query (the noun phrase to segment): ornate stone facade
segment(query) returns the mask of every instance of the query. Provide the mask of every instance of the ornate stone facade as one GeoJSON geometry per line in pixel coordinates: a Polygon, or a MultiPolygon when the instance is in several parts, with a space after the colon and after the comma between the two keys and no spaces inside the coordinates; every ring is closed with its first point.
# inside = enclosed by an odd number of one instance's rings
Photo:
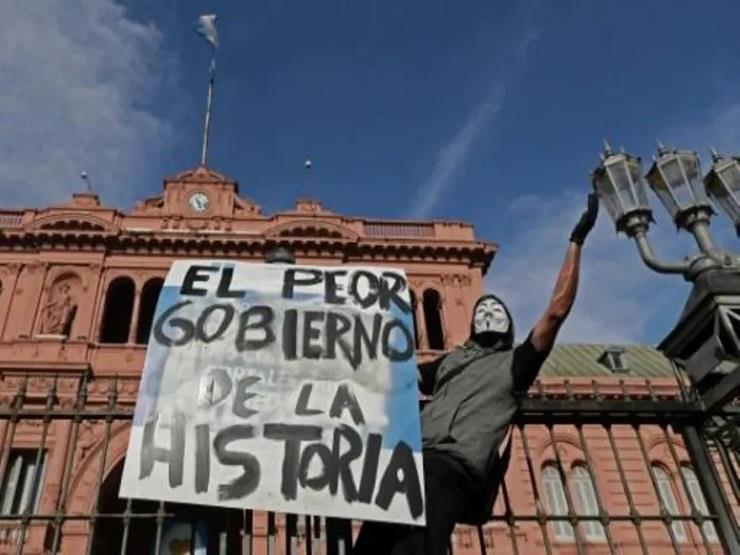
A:
{"type": "MultiPolygon", "coordinates": [[[[300,264],[365,264],[403,267],[412,283],[419,358],[425,359],[466,340],[472,305],[484,289],[484,279],[498,246],[476,239],[472,225],[451,221],[374,220],[337,215],[315,200],[299,200],[294,209],[267,215],[252,201],[240,196],[237,182],[201,166],[165,180],[162,194],[140,202],[128,213],[102,205],[94,194],[75,194],[67,205],[0,212],[0,407],[4,415],[0,421],[0,476],[7,477],[14,453],[43,453],[40,495],[34,513],[48,518],[0,521],[0,553],[13,552],[22,544],[24,553],[39,554],[59,549],[68,554],[84,553],[89,540],[107,522],[97,514],[124,510],[125,502],[117,500],[117,481],[127,444],[129,425],[159,287],[173,260],[184,258],[232,258],[257,262],[278,245],[291,248],[300,264]]],[[[565,466],[589,459],[603,491],[616,491],[619,478],[604,430],[585,430],[591,445],[599,446],[587,459],[582,432],[566,425],[557,429],[559,452],[565,466]]],[[[521,513],[535,513],[533,484],[542,483],[540,475],[531,483],[521,438],[517,437],[508,482],[512,503],[521,513]]],[[[633,436],[620,433],[616,439],[627,460],[626,474],[635,487],[635,504],[646,509],[656,504],[647,475],[636,459],[639,446],[633,436]]],[[[551,433],[538,427],[527,434],[538,471],[556,455],[551,433]]],[[[543,551],[542,532],[534,522],[516,526],[520,554],[543,551]]],[[[657,428],[645,434],[650,452],[666,458],[669,441],[685,459],[680,440],[657,428]]],[[[500,552],[511,552],[510,528],[499,522],[485,527],[486,544],[500,552]]],[[[611,526],[623,553],[631,553],[638,542],[630,522],[611,526]]],[[[454,536],[455,553],[477,552],[476,530],[462,526],[454,536]]],[[[251,529],[257,554],[265,551],[271,533],[265,515],[259,516],[251,529]]],[[[659,523],[647,523],[644,528],[655,553],[672,552],[659,523]]],[[[610,511],[625,512],[623,499],[616,493],[604,501],[610,511]]],[[[678,392],[668,379],[653,385],[669,398],[678,392]]],[[[553,549],[559,553],[575,552],[573,541],[559,541],[553,549]]],[[[563,390],[563,380],[551,377],[542,382],[553,391],[563,390]]],[[[589,553],[609,552],[603,541],[590,542],[589,553]]],[[[153,531],[143,525],[132,532],[150,542],[153,531]]],[[[629,382],[634,395],[649,395],[643,383],[629,382]]],[[[685,553],[693,553],[699,539],[692,532],[685,553]]],[[[612,378],[601,379],[605,392],[616,383],[612,378]]],[[[95,539],[94,550],[103,550],[104,539],[95,539]]],[[[569,385],[576,388],[590,386],[591,380],[569,385]]],[[[278,541],[285,531],[278,517],[278,541]]]]}

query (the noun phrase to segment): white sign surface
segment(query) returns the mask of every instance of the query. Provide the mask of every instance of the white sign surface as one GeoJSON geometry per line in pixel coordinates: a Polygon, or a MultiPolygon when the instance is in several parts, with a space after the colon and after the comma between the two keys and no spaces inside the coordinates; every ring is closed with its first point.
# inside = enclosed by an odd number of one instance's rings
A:
{"type": "Polygon", "coordinates": [[[214,261],[177,261],[171,267],[157,304],[121,483],[120,496],[178,502],[424,525],[424,491],[412,316],[407,281],[402,270],[359,267],[325,267],[214,261]]]}

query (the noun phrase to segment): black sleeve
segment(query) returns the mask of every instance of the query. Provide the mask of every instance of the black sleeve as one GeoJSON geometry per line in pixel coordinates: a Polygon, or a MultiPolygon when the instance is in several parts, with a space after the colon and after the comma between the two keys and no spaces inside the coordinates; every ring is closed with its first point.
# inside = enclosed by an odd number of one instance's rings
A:
{"type": "Polygon", "coordinates": [[[418,365],[418,386],[422,394],[429,395],[433,394],[434,385],[436,381],[436,375],[440,365],[444,357],[444,355],[418,365]]]}
{"type": "Polygon", "coordinates": [[[512,369],[514,387],[514,391],[524,394],[534,382],[539,372],[541,367],[549,354],[549,351],[543,352],[538,351],[531,342],[531,333],[524,342],[515,348],[512,369]]]}

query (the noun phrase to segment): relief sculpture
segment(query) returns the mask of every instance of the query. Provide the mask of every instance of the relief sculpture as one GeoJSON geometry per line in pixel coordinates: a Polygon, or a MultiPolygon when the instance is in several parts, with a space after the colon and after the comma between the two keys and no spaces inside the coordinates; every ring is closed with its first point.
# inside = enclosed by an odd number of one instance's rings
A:
{"type": "Polygon", "coordinates": [[[75,282],[80,280],[75,276],[67,276],[54,283],[50,292],[48,300],[41,310],[41,315],[40,334],[63,335],[68,336],[70,332],[77,308],[75,296],[75,282]]]}

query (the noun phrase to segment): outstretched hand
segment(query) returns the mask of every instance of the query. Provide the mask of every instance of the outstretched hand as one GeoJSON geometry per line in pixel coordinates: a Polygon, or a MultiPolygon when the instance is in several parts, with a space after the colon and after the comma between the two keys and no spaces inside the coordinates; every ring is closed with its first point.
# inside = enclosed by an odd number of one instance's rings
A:
{"type": "Polygon", "coordinates": [[[578,245],[582,245],[586,237],[592,229],[595,224],[597,218],[599,201],[598,196],[596,192],[592,192],[588,196],[587,208],[582,214],[578,222],[575,226],[570,237],[570,241],[577,243],[578,245]]]}

